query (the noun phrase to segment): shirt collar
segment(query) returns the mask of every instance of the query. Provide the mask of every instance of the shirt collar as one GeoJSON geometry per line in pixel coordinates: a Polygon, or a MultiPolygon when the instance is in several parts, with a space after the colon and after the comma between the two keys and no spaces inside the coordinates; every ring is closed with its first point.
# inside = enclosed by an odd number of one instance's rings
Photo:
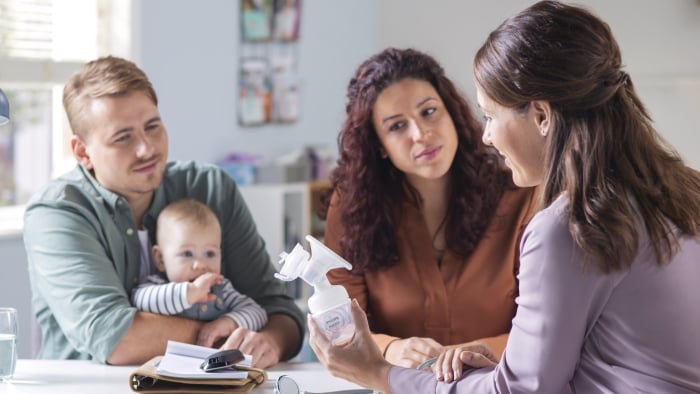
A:
{"type": "Polygon", "coordinates": [[[84,178],[88,181],[95,191],[98,197],[99,197],[113,210],[117,210],[117,204],[127,204],[126,199],[119,195],[105,188],[96,180],[91,171],[86,168],[82,165],[78,163],[78,169],[82,173],[84,178]]]}

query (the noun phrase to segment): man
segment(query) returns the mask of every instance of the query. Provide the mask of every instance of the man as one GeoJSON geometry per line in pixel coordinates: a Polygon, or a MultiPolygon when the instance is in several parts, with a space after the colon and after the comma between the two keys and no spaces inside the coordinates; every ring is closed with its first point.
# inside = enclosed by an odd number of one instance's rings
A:
{"type": "Polygon", "coordinates": [[[112,364],[138,364],[164,352],[167,339],[195,343],[202,322],[175,317],[139,312],[129,302],[132,289],[154,271],[148,251],[155,234],[155,220],[166,203],[183,198],[194,198],[208,205],[217,215],[222,225],[222,274],[230,280],[236,289],[256,300],[268,312],[269,322],[259,333],[238,327],[225,341],[223,348],[236,348],[253,355],[253,365],[264,368],[291,357],[299,351],[304,330],[303,314],[286,293],[283,284],[273,277],[274,269],[248,209],[231,178],[216,167],[192,162],[167,162],[168,137],[157,107],[156,93],[143,71],[130,61],[110,56],[87,63],[64,87],[63,102],[73,132],[71,148],[78,165],[74,170],[51,182],[32,198],[25,212],[24,239],[28,258],[34,308],[42,333],[41,358],[91,359],[112,364]]]}

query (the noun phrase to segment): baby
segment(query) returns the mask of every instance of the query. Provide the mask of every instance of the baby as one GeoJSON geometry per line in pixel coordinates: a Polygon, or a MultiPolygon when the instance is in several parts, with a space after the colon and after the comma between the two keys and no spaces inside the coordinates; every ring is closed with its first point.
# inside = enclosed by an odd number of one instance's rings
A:
{"type": "Polygon", "coordinates": [[[267,323],[267,313],[254,300],[236,291],[229,280],[221,276],[221,227],[217,217],[205,204],[191,199],[183,199],[170,204],[163,209],[157,220],[156,244],[152,249],[153,263],[162,273],[148,276],[147,281],[136,288],[133,293],[133,304],[141,311],[170,315],[175,315],[208,322],[200,329],[198,343],[210,346],[220,339],[226,339],[238,326],[258,331],[267,323]]]}

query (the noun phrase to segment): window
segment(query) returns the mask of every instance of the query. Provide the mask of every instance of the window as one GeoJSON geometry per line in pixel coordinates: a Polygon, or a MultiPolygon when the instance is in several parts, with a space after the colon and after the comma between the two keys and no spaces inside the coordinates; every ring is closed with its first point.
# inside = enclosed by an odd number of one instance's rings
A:
{"type": "Polygon", "coordinates": [[[51,178],[59,175],[75,164],[68,143],[71,134],[61,103],[63,83],[87,61],[109,54],[131,59],[131,2],[107,0],[0,0],[0,86],[9,98],[11,112],[11,122],[0,127],[0,234],[19,231],[23,206],[33,193],[51,178]]]}

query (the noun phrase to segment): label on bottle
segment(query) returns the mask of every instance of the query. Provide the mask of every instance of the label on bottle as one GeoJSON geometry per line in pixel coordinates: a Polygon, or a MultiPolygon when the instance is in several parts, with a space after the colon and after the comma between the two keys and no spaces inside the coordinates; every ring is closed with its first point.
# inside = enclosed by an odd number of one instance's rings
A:
{"type": "Polygon", "coordinates": [[[318,314],[313,315],[313,317],[327,338],[335,345],[348,339],[351,338],[354,333],[354,322],[350,310],[350,303],[349,301],[318,314]]]}

